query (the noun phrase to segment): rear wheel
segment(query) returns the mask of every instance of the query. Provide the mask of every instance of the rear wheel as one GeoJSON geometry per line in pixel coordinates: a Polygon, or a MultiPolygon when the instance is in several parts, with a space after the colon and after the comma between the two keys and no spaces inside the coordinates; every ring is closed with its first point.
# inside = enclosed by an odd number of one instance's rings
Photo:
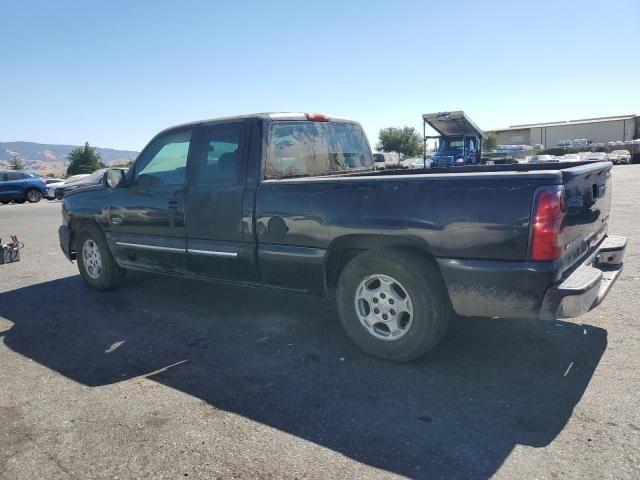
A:
{"type": "Polygon", "coordinates": [[[42,198],[43,196],[41,191],[37,189],[31,189],[27,191],[26,198],[27,199],[29,203],[35,203],[39,202],[42,198]]]}
{"type": "Polygon", "coordinates": [[[107,290],[115,288],[123,279],[125,274],[125,270],[117,264],[110,251],[103,233],[96,227],[89,227],[81,232],[76,244],[77,252],[78,267],[81,275],[86,285],[90,288],[96,290],[107,290]]]}
{"type": "Polygon", "coordinates": [[[337,305],[341,322],[351,340],[368,354],[381,359],[401,362],[416,359],[435,347],[444,335],[452,312],[448,294],[436,267],[421,256],[401,250],[387,249],[362,253],[347,264],[340,277],[337,290],[337,305]]]}
{"type": "Polygon", "coordinates": [[[10,200],[0,200],[0,203],[5,204],[9,204],[10,202],[10,200]]]}

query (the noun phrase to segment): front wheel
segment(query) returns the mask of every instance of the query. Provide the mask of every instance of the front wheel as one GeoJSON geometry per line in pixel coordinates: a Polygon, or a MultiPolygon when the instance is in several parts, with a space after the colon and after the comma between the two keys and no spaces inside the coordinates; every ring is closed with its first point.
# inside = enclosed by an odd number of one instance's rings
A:
{"type": "Polygon", "coordinates": [[[42,198],[43,196],[41,191],[37,189],[31,189],[27,191],[26,198],[29,203],[35,203],[39,202],[42,198]]]}
{"type": "Polygon", "coordinates": [[[340,277],[337,290],[337,304],[340,320],[346,332],[353,342],[368,354],[381,359],[402,362],[416,359],[435,347],[443,336],[452,313],[449,297],[437,268],[422,256],[402,250],[387,249],[364,252],[347,264],[340,277]]]}
{"type": "Polygon", "coordinates": [[[96,227],[89,227],[80,233],[77,243],[77,253],[78,267],[81,275],[86,285],[93,290],[99,290],[103,291],[115,288],[123,279],[125,274],[125,270],[117,264],[109,249],[105,238],[101,231],[96,227]]]}

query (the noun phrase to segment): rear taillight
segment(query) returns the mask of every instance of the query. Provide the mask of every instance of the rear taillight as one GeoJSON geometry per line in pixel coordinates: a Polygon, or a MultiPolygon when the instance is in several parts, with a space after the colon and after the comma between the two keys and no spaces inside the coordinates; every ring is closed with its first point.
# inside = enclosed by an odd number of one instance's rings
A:
{"type": "Polygon", "coordinates": [[[566,204],[564,191],[564,187],[551,187],[538,191],[533,219],[532,234],[531,259],[535,261],[546,261],[555,260],[561,257],[563,248],[562,241],[562,233],[564,228],[566,216],[566,204]]]}
{"type": "Polygon", "coordinates": [[[315,113],[305,113],[305,116],[308,120],[320,122],[327,122],[329,121],[329,117],[327,115],[315,113]]]}

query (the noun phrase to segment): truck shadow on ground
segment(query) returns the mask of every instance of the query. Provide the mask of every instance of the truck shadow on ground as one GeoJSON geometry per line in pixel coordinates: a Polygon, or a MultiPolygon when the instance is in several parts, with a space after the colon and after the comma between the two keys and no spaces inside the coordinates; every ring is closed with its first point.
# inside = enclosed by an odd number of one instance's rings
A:
{"type": "Polygon", "coordinates": [[[380,362],[360,354],[345,338],[333,310],[327,304],[305,297],[262,290],[243,289],[149,275],[134,275],[125,287],[111,293],[88,292],[77,275],[0,294],[0,315],[14,323],[10,329],[0,334],[8,347],[67,377],[88,386],[108,385],[141,375],[204,400],[216,408],[226,410],[292,434],[386,471],[417,478],[486,478],[494,473],[517,444],[539,447],[549,444],[566,424],[586,388],[607,345],[607,332],[599,328],[564,322],[545,322],[533,320],[455,319],[441,347],[419,362],[403,365],[380,362]]]}

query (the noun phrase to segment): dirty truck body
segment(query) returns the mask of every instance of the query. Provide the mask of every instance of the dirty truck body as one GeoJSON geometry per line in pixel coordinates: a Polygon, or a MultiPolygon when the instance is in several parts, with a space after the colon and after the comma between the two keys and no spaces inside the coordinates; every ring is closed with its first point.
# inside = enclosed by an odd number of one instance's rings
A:
{"type": "Polygon", "coordinates": [[[539,165],[469,166],[415,170],[374,170],[370,147],[358,122],[310,114],[258,114],[197,122],[164,130],[149,143],[120,183],[71,192],[64,197],[60,244],[67,258],[77,261],[86,284],[95,289],[113,288],[128,268],[228,283],[298,291],[335,300],[343,326],[352,340],[367,352],[381,358],[400,361],[416,358],[435,346],[443,334],[450,315],[558,318],[579,316],[599,304],[622,269],[625,239],[607,234],[611,196],[610,162],[539,165]]]}

